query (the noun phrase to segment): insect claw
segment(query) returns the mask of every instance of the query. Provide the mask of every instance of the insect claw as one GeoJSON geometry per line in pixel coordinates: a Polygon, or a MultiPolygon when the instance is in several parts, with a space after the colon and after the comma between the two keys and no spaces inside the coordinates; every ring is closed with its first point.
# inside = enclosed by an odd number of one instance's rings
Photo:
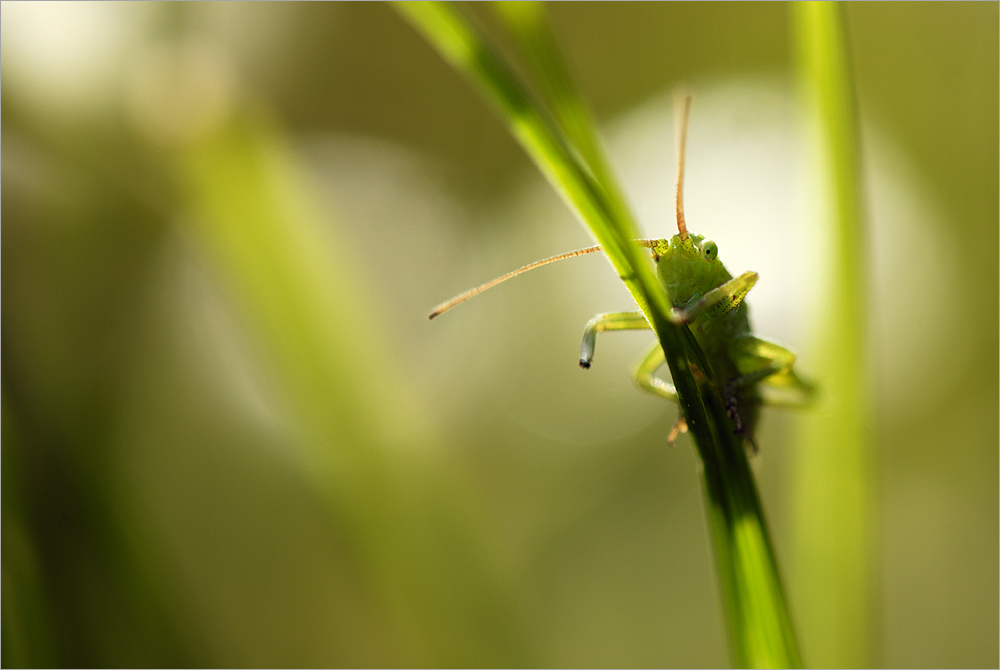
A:
{"type": "Polygon", "coordinates": [[[591,362],[581,358],[579,362],[580,367],[584,369],[590,369],[591,365],[591,362]]]}
{"type": "Polygon", "coordinates": [[[727,414],[734,421],[735,427],[734,434],[743,434],[743,425],[737,410],[737,400],[732,383],[726,385],[725,401],[727,414]]]}
{"type": "Polygon", "coordinates": [[[680,417],[674,425],[668,435],[667,439],[669,447],[674,447],[677,436],[681,433],[688,433],[688,427],[684,417],[680,417]]]}

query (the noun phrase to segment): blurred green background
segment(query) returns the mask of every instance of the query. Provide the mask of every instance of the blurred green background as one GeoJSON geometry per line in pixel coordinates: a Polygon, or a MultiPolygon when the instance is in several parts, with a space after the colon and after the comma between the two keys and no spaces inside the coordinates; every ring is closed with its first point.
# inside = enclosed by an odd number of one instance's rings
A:
{"type": "MultiPolygon", "coordinates": [[[[425,314],[437,302],[526,262],[590,243],[486,105],[387,5],[362,3],[2,3],[2,306],[3,666],[719,666],[727,662],[691,444],[665,445],[677,409],[632,389],[627,370],[651,337],[640,332],[604,338],[590,373],[575,365],[583,323],[596,312],[629,309],[630,300],[605,261],[591,256],[521,278],[429,324],[425,314]]],[[[860,241],[872,263],[872,339],[877,455],[875,665],[929,667],[998,665],[998,6],[994,3],[858,3],[845,7],[859,100],[870,239],[860,241]]],[[[688,160],[688,226],[715,239],[729,270],[761,272],[750,301],[757,331],[799,349],[804,370],[818,353],[806,349],[812,276],[823,255],[809,229],[786,7],[780,4],[562,3],[550,7],[554,24],[649,236],[666,236],[672,224],[670,87],[683,78],[695,92],[688,160]]],[[[767,411],[754,464],[780,559],[788,554],[792,414],[767,411]]],[[[465,7],[494,29],[487,6],[465,7]]]]}

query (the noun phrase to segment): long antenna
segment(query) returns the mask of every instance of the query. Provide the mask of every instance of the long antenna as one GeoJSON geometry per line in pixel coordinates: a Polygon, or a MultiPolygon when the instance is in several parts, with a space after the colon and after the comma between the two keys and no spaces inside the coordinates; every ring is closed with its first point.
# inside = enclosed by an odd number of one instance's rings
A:
{"type": "Polygon", "coordinates": [[[675,145],[677,149],[676,215],[679,235],[682,240],[687,239],[688,235],[684,214],[683,199],[683,191],[686,145],[686,137],[691,100],[691,94],[683,87],[676,90],[674,96],[674,112],[675,145]]]}
{"type": "Polygon", "coordinates": [[[541,266],[569,258],[596,252],[602,248],[597,245],[564,253],[531,263],[492,280],[478,287],[469,290],[439,305],[429,314],[427,318],[432,319],[480,293],[496,285],[523,273],[541,266]]]}
{"type": "MultiPolygon", "coordinates": [[[[492,280],[482,285],[467,291],[435,307],[427,317],[433,319],[465,301],[500,283],[531,270],[554,262],[599,251],[602,246],[596,245],[590,247],[579,249],[554,256],[531,263],[492,280]]],[[[647,248],[655,248],[662,240],[650,239],[637,239],[633,242],[647,248]]]]}

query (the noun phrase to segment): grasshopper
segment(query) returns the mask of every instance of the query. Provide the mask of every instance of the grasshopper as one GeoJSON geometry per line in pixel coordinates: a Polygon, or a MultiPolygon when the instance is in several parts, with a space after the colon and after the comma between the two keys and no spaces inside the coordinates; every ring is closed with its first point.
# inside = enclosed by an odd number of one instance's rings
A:
{"type": "MultiPolygon", "coordinates": [[[[678,233],[669,239],[639,239],[634,242],[650,250],[658,279],[672,306],[669,317],[672,322],[689,326],[704,355],[691,363],[711,382],[711,387],[723,401],[734,430],[749,443],[754,453],[758,451],[753,435],[761,407],[765,402],[762,386],[785,392],[784,396],[768,398],[767,404],[797,406],[806,405],[813,388],[793,371],[796,354],[777,343],[752,334],[745,297],[759,279],[756,272],[748,271],[734,278],[721,262],[717,244],[703,236],[688,232],[683,210],[683,188],[687,123],[691,99],[685,96],[676,115],[677,153],[676,213],[678,233]]],[[[585,326],[579,362],[582,368],[589,369],[593,361],[597,336],[600,332],[651,329],[642,311],[602,313],[592,318],[585,326]]],[[[661,345],[657,341],[633,369],[632,376],[640,389],[677,403],[678,397],[675,386],[655,375],[666,360],[661,345]]],[[[534,262],[459,295],[437,306],[429,315],[431,319],[496,285],[530,270],[558,261],[599,251],[599,245],[568,252],[534,262]]],[[[688,430],[683,415],[670,432],[668,441],[672,446],[678,434],[688,430]]]]}

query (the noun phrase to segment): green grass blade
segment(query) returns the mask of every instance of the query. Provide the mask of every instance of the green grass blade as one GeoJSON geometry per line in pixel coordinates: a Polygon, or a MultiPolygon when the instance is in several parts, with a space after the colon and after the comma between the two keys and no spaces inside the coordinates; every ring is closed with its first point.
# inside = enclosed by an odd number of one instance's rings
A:
{"type": "Polygon", "coordinates": [[[825,232],[824,247],[832,260],[823,290],[814,298],[826,307],[814,341],[814,350],[821,353],[814,370],[822,381],[820,410],[803,418],[802,437],[798,446],[793,507],[796,513],[793,564],[799,611],[810,659],[820,667],[871,667],[873,638],[871,613],[872,559],[872,456],[868,436],[870,421],[870,388],[866,373],[867,286],[862,241],[866,238],[862,213],[855,103],[841,8],[832,2],[793,4],[793,15],[804,108],[809,129],[819,198],[813,216],[825,232]]]}
{"type": "Polygon", "coordinates": [[[535,76],[535,82],[566,135],[579,151],[593,173],[605,189],[616,216],[632,221],[632,214],[623,195],[616,176],[607,157],[588,108],[573,80],[568,64],[563,59],[543,3],[532,1],[505,1],[494,3],[497,13],[505,22],[517,40],[519,47],[535,76]]]}
{"type": "Polygon", "coordinates": [[[636,236],[634,222],[601,149],[595,127],[570,78],[540,9],[536,6],[503,10],[509,24],[518,32],[519,44],[552,110],[551,114],[479,32],[450,5],[439,3],[401,3],[396,6],[456,69],[467,74],[499,111],[515,137],[561,196],[596,238],[660,339],[680,401],[702,463],[710,530],[733,657],[738,665],[750,667],[797,666],[801,663],[760,501],[741,441],[733,435],[724,405],[707,383],[701,388],[691,372],[686,351],[701,355],[689,329],[672,325],[666,317],[670,305],[638,247],[627,240],[636,236]]]}

